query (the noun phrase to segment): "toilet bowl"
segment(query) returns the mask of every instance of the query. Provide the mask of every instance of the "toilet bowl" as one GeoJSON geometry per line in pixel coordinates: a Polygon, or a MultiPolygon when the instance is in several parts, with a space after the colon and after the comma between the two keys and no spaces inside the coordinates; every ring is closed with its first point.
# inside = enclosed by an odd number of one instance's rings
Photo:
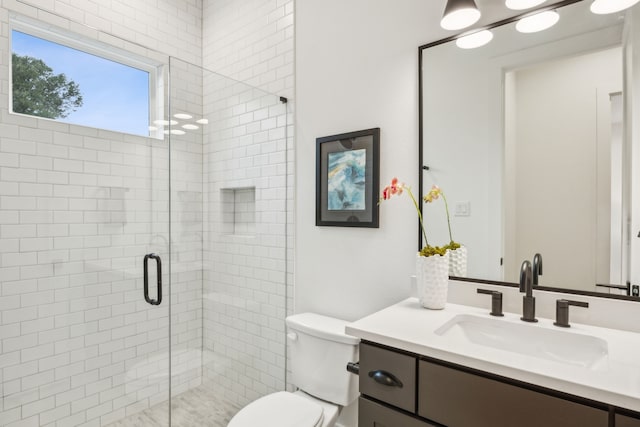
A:
{"type": "Polygon", "coordinates": [[[334,426],[339,414],[339,406],[316,399],[300,391],[294,393],[282,391],[270,394],[253,402],[242,409],[229,423],[227,427],[329,427],[334,426]]]}
{"type": "Polygon", "coordinates": [[[287,317],[286,321],[289,331],[287,336],[291,358],[292,383],[300,389],[295,392],[276,392],[260,398],[241,409],[229,423],[227,427],[333,427],[338,419],[342,407],[352,403],[358,397],[357,377],[346,370],[347,363],[358,361],[358,347],[359,339],[345,334],[344,329],[347,321],[310,313],[304,313],[287,317]]]}

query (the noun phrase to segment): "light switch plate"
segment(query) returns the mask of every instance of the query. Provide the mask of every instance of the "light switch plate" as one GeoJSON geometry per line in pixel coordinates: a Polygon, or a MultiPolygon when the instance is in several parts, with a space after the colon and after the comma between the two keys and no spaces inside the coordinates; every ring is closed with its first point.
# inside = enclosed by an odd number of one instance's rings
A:
{"type": "Polygon", "coordinates": [[[457,216],[470,216],[470,202],[468,201],[459,201],[455,202],[455,208],[454,215],[457,216]]]}

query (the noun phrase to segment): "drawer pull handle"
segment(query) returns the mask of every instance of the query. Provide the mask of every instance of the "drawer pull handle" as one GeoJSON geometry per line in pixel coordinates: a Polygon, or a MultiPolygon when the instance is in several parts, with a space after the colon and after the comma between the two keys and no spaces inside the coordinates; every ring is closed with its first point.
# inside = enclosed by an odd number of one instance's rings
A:
{"type": "Polygon", "coordinates": [[[385,386],[403,388],[403,383],[399,379],[392,374],[386,371],[382,370],[376,370],[374,371],[370,371],[368,375],[376,382],[380,384],[385,386]]]}

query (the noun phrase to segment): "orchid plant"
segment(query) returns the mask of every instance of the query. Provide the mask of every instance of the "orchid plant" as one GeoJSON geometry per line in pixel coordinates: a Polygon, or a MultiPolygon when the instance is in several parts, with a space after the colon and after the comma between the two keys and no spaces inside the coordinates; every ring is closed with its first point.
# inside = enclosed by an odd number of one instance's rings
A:
{"type": "Polygon", "coordinates": [[[453,240],[451,228],[450,217],[447,200],[444,193],[437,185],[433,185],[430,191],[423,198],[424,203],[431,203],[435,200],[442,196],[445,205],[445,209],[447,217],[448,228],[450,241],[449,244],[444,246],[444,248],[452,250],[458,249],[462,246],[453,240]]]}
{"type": "Polygon", "coordinates": [[[450,222],[448,207],[445,195],[439,187],[434,185],[427,195],[422,198],[425,203],[431,203],[441,197],[445,203],[445,207],[446,211],[449,230],[450,244],[441,247],[430,245],[427,236],[422,214],[418,203],[409,186],[404,183],[399,182],[398,178],[394,177],[389,185],[385,186],[382,192],[382,196],[379,203],[385,200],[389,200],[392,196],[400,196],[404,191],[408,194],[412,201],[417,212],[422,234],[426,245],[420,251],[420,255],[425,257],[437,255],[443,256],[448,249],[455,250],[461,245],[453,241],[450,222]]]}

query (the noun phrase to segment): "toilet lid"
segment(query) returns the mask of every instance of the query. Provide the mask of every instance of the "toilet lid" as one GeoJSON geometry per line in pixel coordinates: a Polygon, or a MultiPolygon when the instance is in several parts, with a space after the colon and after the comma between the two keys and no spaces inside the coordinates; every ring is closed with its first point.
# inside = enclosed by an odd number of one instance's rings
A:
{"type": "Polygon", "coordinates": [[[295,394],[287,392],[276,392],[256,400],[245,407],[236,414],[228,425],[228,427],[315,427],[321,424],[323,411],[321,406],[305,398],[295,394]]]}

